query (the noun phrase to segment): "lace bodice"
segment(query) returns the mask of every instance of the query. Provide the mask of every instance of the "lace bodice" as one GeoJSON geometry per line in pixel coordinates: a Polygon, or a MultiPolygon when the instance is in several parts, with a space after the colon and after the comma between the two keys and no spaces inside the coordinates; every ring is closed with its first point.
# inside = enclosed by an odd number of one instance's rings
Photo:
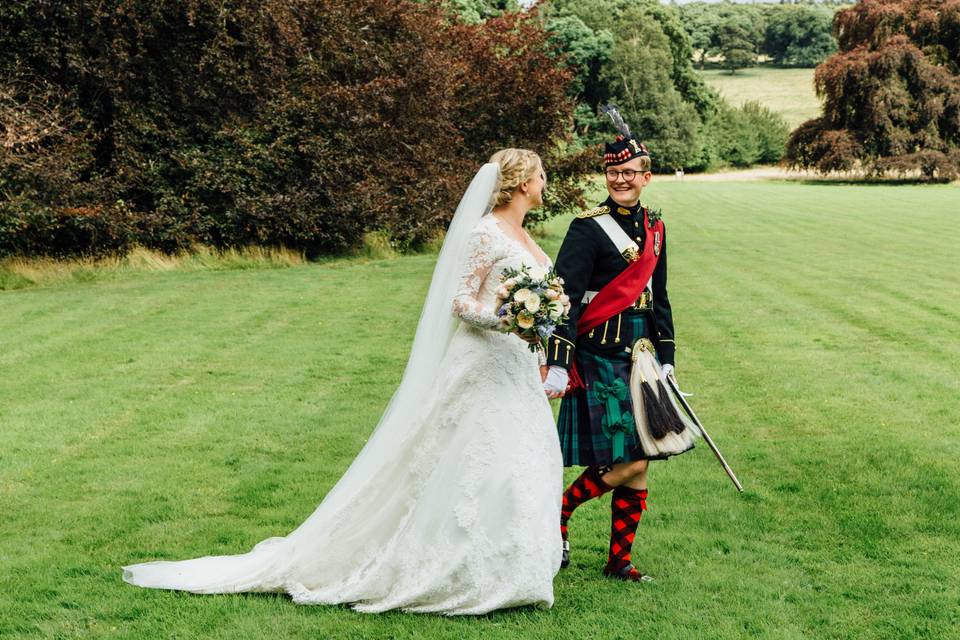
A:
{"type": "Polygon", "coordinates": [[[464,321],[476,327],[494,329],[499,324],[496,312],[496,291],[501,282],[503,273],[508,267],[518,268],[524,265],[550,267],[550,261],[543,265],[521,244],[508,236],[499,226],[494,215],[486,215],[473,230],[468,248],[468,254],[457,293],[453,301],[453,312],[464,321]]]}

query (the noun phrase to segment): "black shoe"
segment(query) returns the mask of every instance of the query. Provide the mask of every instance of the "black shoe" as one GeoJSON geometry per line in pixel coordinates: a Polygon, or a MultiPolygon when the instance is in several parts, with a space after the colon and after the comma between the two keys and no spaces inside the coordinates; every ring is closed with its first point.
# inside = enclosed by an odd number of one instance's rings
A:
{"type": "Polygon", "coordinates": [[[562,555],[560,567],[562,570],[568,567],[570,563],[570,546],[568,540],[563,540],[562,549],[562,555]]]}
{"type": "Polygon", "coordinates": [[[617,570],[611,568],[609,565],[604,569],[603,574],[608,577],[626,581],[641,582],[652,582],[654,579],[650,576],[642,573],[635,568],[632,564],[629,564],[617,570]]]}

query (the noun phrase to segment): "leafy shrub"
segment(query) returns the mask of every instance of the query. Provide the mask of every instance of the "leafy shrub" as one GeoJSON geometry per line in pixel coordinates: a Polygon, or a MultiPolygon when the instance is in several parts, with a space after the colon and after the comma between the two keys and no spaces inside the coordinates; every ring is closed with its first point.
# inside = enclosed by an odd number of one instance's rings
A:
{"type": "Polygon", "coordinates": [[[100,256],[125,253],[133,246],[135,238],[134,226],[131,214],[122,206],[51,207],[40,205],[30,200],[17,199],[0,204],[0,255],[7,255],[68,257],[74,255],[100,256]]]}
{"type": "Polygon", "coordinates": [[[758,132],[754,129],[742,110],[724,104],[718,107],[716,116],[708,122],[707,128],[710,132],[710,137],[715,145],[714,152],[719,159],[721,164],[728,164],[734,167],[748,167],[756,162],[760,154],[760,142],[758,132]]]}
{"type": "Polygon", "coordinates": [[[383,230],[401,249],[427,243],[445,225],[473,172],[497,147],[527,146],[544,154],[552,179],[577,200],[573,164],[558,162],[574,108],[566,90],[572,75],[561,66],[535,13],[508,12],[477,24],[461,23],[441,6],[406,0],[385,3],[379,0],[174,0],[170,2],[54,3],[38,0],[15,0],[0,5],[0,78],[10,79],[0,86],[0,194],[0,253],[93,254],[125,251],[133,242],[172,253],[199,242],[216,246],[283,245],[315,255],[360,247],[366,232],[383,230]]]}
{"type": "Polygon", "coordinates": [[[740,111],[751,129],[756,132],[758,148],[756,162],[763,163],[774,163],[783,159],[790,130],[782,115],[764,106],[757,101],[748,101],[741,106],[740,111]]]}

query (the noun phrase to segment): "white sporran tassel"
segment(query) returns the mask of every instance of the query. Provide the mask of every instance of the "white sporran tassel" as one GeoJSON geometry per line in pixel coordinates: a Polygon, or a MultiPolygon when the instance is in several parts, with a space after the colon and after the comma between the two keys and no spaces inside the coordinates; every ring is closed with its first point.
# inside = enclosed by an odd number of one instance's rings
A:
{"type": "Polygon", "coordinates": [[[636,342],[632,351],[633,364],[631,369],[630,390],[639,440],[644,451],[648,456],[673,455],[689,450],[693,445],[694,438],[699,432],[693,423],[677,405],[671,394],[661,385],[656,385],[657,381],[663,379],[660,367],[653,354],[652,343],[645,338],[636,342]],[[668,411],[671,407],[685,426],[680,433],[669,429],[661,438],[654,437],[648,416],[662,414],[665,407],[648,407],[645,395],[665,404],[668,411]],[[658,387],[664,389],[666,398],[662,397],[658,387]],[[648,391],[644,393],[644,385],[648,386],[648,391]]]}

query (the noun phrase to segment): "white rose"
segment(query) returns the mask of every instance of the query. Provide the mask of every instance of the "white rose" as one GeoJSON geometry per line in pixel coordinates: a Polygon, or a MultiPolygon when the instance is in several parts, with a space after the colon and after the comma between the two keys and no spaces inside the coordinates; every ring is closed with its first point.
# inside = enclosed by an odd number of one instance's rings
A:
{"type": "Polygon", "coordinates": [[[532,293],[529,289],[525,288],[521,288],[514,293],[513,298],[518,302],[523,303],[532,293]]]}
{"type": "Polygon", "coordinates": [[[561,294],[559,298],[560,301],[565,304],[569,304],[570,298],[565,294],[561,294]]]}
{"type": "Polygon", "coordinates": [[[558,299],[560,294],[555,290],[551,289],[549,289],[545,291],[545,297],[551,300],[556,300],[558,299]]]}
{"type": "Polygon", "coordinates": [[[546,275],[546,271],[543,267],[537,266],[532,266],[528,272],[531,278],[539,281],[544,279],[546,275]]]}
{"type": "Polygon", "coordinates": [[[524,305],[529,312],[534,313],[539,310],[541,305],[541,301],[540,297],[535,294],[531,293],[524,301],[524,305]]]}
{"type": "Polygon", "coordinates": [[[551,314],[554,318],[558,318],[563,315],[564,311],[564,307],[563,303],[558,300],[556,300],[549,303],[549,310],[551,314]]]}

